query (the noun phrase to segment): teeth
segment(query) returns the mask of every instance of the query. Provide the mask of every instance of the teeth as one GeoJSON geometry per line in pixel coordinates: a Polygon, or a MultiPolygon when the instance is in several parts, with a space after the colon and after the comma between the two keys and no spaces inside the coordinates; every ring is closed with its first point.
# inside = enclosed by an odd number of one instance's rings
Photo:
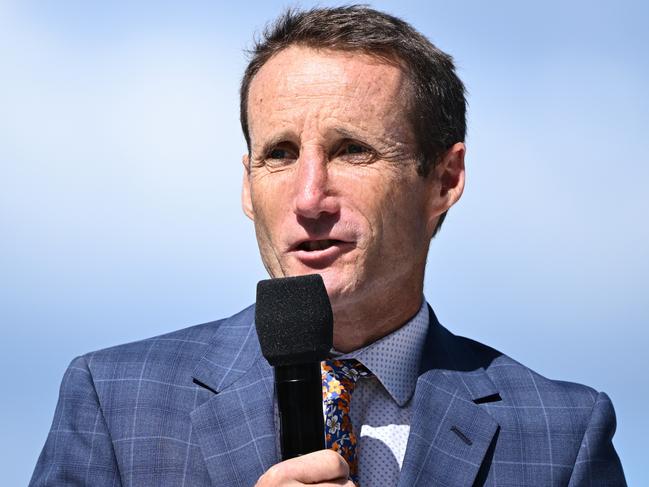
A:
{"type": "Polygon", "coordinates": [[[334,240],[325,239],[327,240],[309,241],[304,243],[304,246],[307,251],[311,251],[322,250],[329,248],[334,242],[334,240]]]}

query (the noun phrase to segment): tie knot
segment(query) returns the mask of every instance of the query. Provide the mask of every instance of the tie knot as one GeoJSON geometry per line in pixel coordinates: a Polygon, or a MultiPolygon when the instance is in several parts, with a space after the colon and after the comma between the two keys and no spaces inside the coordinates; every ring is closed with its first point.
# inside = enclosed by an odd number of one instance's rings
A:
{"type": "Polygon", "coordinates": [[[329,359],[322,362],[322,370],[324,374],[332,376],[340,381],[350,382],[355,384],[359,377],[369,377],[373,374],[361,363],[355,359],[345,359],[339,360],[329,359]]]}

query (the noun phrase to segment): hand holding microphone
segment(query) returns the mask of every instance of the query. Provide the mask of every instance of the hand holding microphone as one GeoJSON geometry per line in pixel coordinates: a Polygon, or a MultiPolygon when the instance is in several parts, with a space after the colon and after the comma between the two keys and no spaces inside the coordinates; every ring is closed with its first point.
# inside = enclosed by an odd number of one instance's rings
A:
{"type": "Polygon", "coordinates": [[[341,486],[346,487],[355,487],[354,483],[349,479],[349,467],[345,460],[337,453],[332,450],[327,449],[318,451],[284,461],[273,466],[258,480],[255,487],[299,486],[303,485],[323,487],[341,486]]]}

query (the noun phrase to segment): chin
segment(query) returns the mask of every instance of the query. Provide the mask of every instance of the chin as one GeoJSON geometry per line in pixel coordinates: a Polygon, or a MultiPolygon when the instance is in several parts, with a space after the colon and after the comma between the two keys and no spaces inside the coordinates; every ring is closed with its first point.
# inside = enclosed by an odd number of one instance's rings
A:
{"type": "Polygon", "coordinates": [[[340,269],[335,266],[322,269],[315,269],[298,263],[283,269],[285,271],[279,276],[292,277],[313,274],[319,274],[323,279],[328,295],[333,307],[342,304],[350,298],[358,289],[361,282],[357,277],[354,277],[354,271],[349,276],[349,270],[340,269]]]}
{"type": "Polygon", "coordinates": [[[333,271],[323,270],[325,271],[319,272],[323,278],[331,303],[334,308],[341,305],[357,292],[360,283],[358,280],[332,270],[333,271]]]}

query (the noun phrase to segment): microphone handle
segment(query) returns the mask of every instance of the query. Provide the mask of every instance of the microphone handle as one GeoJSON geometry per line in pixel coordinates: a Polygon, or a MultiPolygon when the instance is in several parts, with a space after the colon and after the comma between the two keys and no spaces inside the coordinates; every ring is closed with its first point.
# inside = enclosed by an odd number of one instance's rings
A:
{"type": "Polygon", "coordinates": [[[282,461],[325,448],[321,374],[320,362],[303,364],[275,366],[275,383],[280,421],[280,442],[282,453],[282,461]]]}

